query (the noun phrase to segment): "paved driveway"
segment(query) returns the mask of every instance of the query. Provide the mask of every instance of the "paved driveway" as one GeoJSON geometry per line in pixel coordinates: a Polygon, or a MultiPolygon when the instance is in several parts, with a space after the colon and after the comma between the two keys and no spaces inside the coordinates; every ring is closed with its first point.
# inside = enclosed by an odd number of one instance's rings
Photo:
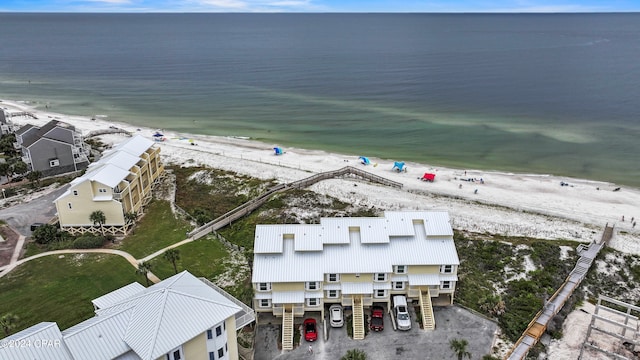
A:
{"type": "Polygon", "coordinates": [[[35,199],[8,208],[0,209],[0,219],[5,221],[15,230],[22,235],[29,237],[31,235],[30,224],[37,222],[45,223],[55,216],[56,210],[53,201],[65,191],[69,185],[65,185],[35,199]]]}
{"type": "Polygon", "coordinates": [[[433,308],[436,322],[436,331],[425,331],[419,328],[415,320],[415,313],[412,313],[413,325],[412,329],[408,331],[394,331],[388,313],[384,317],[385,329],[381,332],[370,332],[364,340],[357,341],[347,337],[346,328],[328,328],[328,340],[320,339],[312,345],[314,351],[313,355],[307,353],[309,344],[302,339],[302,345],[291,351],[283,353],[277,350],[277,342],[279,327],[274,325],[259,325],[257,331],[255,360],[269,360],[318,359],[335,360],[339,359],[350,349],[358,348],[364,350],[370,360],[425,359],[439,360],[456,358],[448,346],[451,339],[466,339],[469,344],[467,348],[472,355],[472,359],[480,359],[485,355],[490,353],[497,325],[492,322],[456,306],[433,308]]]}

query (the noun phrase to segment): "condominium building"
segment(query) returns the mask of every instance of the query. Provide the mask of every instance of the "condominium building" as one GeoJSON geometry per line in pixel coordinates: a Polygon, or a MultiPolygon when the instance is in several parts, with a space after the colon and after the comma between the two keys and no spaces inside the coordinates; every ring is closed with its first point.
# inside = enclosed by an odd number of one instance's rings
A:
{"type": "MultiPolygon", "coordinates": [[[[254,247],[254,266],[252,280],[255,293],[254,308],[258,313],[266,312],[283,318],[283,329],[293,324],[293,318],[303,316],[308,312],[317,312],[324,318],[325,304],[339,304],[353,308],[354,338],[363,338],[363,309],[377,303],[389,306],[393,295],[403,295],[420,305],[425,329],[434,328],[432,300],[437,300],[439,304],[452,304],[456,285],[459,260],[453,239],[453,233],[448,213],[443,211],[407,211],[403,212],[385,212],[383,217],[371,218],[322,218],[320,224],[302,225],[260,225],[256,227],[254,247]]],[[[283,333],[283,348],[288,342],[288,334],[283,333]]]]}
{"type": "Polygon", "coordinates": [[[0,359],[23,360],[41,359],[54,360],[174,360],[194,359],[211,360],[235,360],[239,359],[236,331],[255,320],[253,310],[204,279],[199,279],[185,271],[148,288],[136,283],[121,288],[94,300],[96,316],[61,332],[55,322],[44,322],[26,329],[0,341],[0,359]]]}
{"type": "Polygon", "coordinates": [[[120,235],[125,234],[130,224],[126,220],[125,213],[140,213],[143,207],[151,198],[151,187],[162,173],[164,169],[159,156],[160,150],[152,140],[136,135],[104,153],[100,160],[90,165],[85,174],[73,180],[68,190],[54,201],[61,229],[72,234],[79,234],[87,232],[120,235]],[[106,222],[99,226],[90,220],[90,214],[95,211],[101,211],[105,214],[106,222]]]}

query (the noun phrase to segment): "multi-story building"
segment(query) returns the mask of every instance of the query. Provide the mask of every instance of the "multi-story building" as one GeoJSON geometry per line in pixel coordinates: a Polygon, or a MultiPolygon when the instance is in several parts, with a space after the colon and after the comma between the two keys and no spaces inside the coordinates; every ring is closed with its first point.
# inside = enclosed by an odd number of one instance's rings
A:
{"type": "Polygon", "coordinates": [[[16,360],[38,359],[57,360],[177,360],[191,359],[234,360],[239,359],[236,331],[255,320],[253,310],[206,280],[197,278],[185,271],[148,288],[136,283],[121,288],[94,300],[96,316],[61,332],[55,322],[44,322],[26,329],[0,341],[0,358],[16,360]]]}
{"type": "Polygon", "coordinates": [[[154,146],[154,142],[137,134],[104,153],[100,160],[90,165],[84,175],[73,180],[68,190],[55,200],[56,209],[61,229],[74,234],[79,234],[88,232],[121,235],[125,234],[129,226],[125,214],[130,213],[140,213],[143,207],[151,198],[151,187],[165,169],[160,160],[160,149],[154,146]],[[90,214],[95,211],[103,211],[106,220],[105,224],[94,224],[90,219],[90,214]]]}
{"type": "Polygon", "coordinates": [[[88,157],[89,149],[84,144],[81,133],[77,131],[72,125],[53,120],[41,127],[37,127],[33,125],[25,125],[16,131],[16,148],[22,152],[22,161],[27,164],[30,171],[38,171],[44,176],[50,176],[78,171],[86,168],[89,163],[88,157]]]}
{"type": "Polygon", "coordinates": [[[292,327],[294,317],[304,316],[306,312],[318,312],[324,317],[325,304],[339,304],[353,308],[354,338],[364,337],[363,309],[377,303],[389,306],[393,295],[403,295],[419,304],[425,329],[434,328],[432,300],[442,304],[452,304],[456,285],[459,260],[453,238],[453,233],[448,213],[441,211],[408,211],[404,212],[385,212],[384,217],[372,218],[322,218],[320,224],[302,225],[260,225],[256,227],[254,247],[254,264],[252,281],[255,293],[254,308],[258,313],[267,312],[283,318],[283,348],[288,341],[287,328],[292,327]]]}

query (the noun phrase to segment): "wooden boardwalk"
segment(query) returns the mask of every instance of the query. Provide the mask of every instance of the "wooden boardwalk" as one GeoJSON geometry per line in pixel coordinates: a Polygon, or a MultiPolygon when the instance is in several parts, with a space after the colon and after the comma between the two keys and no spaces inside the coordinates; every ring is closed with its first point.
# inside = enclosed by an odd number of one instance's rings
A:
{"type": "Polygon", "coordinates": [[[580,256],[576,265],[565,281],[546,303],[529,324],[527,328],[506,357],[509,360],[517,360],[524,359],[531,347],[535,345],[545,331],[548,324],[553,318],[562,308],[568,299],[584,278],[593,261],[600,251],[612,237],[614,228],[607,224],[599,242],[593,242],[588,245],[580,244],[576,250],[580,256]]]}
{"type": "Polygon", "coordinates": [[[402,188],[402,184],[368,172],[349,166],[340,169],[316,174],[304,179],[285,184],[281,184],[274,187],[257,197],[228,212],[223,215],[200,227],[195,229],[188,234],[190,238],[198,239],[213,231],[215,231],[248,214],[268,201],[274,194],[292,189],[302,189],[323,180],[347,176],[360,178],[384,185],[393,187],[402,188]]]}

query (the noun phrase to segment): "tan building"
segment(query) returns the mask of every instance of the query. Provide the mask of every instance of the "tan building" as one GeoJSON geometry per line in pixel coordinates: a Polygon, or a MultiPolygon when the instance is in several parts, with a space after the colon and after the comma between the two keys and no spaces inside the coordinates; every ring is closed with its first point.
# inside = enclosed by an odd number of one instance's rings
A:
{"type": "Polygon", "coordinates": [[[253,310],[206,280],[197,278],[185,271],[148,288],[136,283],[131,284],[107,294],[93,301],[97,315],[62,332],[54,322],[44,322],[24,330],[0,341],[0,359],[25,360],[39,359],[60,360],[233,360],[239,360],[236,331],[255,320],[253,310]]]}
{"type": "Polygon", "coordinates": [[[129,225],[124,217],[126,213],[140,213],[143,207],[151,198],[151,188],[164,170],[159,157],[160,149],[154,145],[153,141],[137,135],[106,151],[100,160],[90,165],[85,174],[73,180],[68,190],[54,201],[56,207],[61,229],[72,234],[91,233],[104,233],[114,235],[122,235],[126,233],[129,225]],[[90,221],[90,213],[100,210],[105,214],[106,222],[101,226],[90,221]]]}
{"type": "Polygon", "coordinates": [[[448,213],[441,211],[409,211],[405,212],[385,212],[384,217],[374,218],[322,218],[320,224],[306,225],[260,225],[256,227],[254,247],[254,265],[252,279],[254,290],[254,308],[257,313],[266,312],[283,318],[283,349],[292,344],[292,336],[286,330],[293,327],[294,317],[302,317],[307,312],[317,312],[324,318],[325,305],[336,304],[353,308],[354,339],[364,338],[364,309],[376,304],[391,308],[391,300],[394,295],[405,295],[408,301],[414,301],[421,307],[424,329],[433,329],[435,325],[433,317],[432,302],[447,305],[452,304],[456,285],[459,260],[453,239],[453,234],[448,213]]]}

